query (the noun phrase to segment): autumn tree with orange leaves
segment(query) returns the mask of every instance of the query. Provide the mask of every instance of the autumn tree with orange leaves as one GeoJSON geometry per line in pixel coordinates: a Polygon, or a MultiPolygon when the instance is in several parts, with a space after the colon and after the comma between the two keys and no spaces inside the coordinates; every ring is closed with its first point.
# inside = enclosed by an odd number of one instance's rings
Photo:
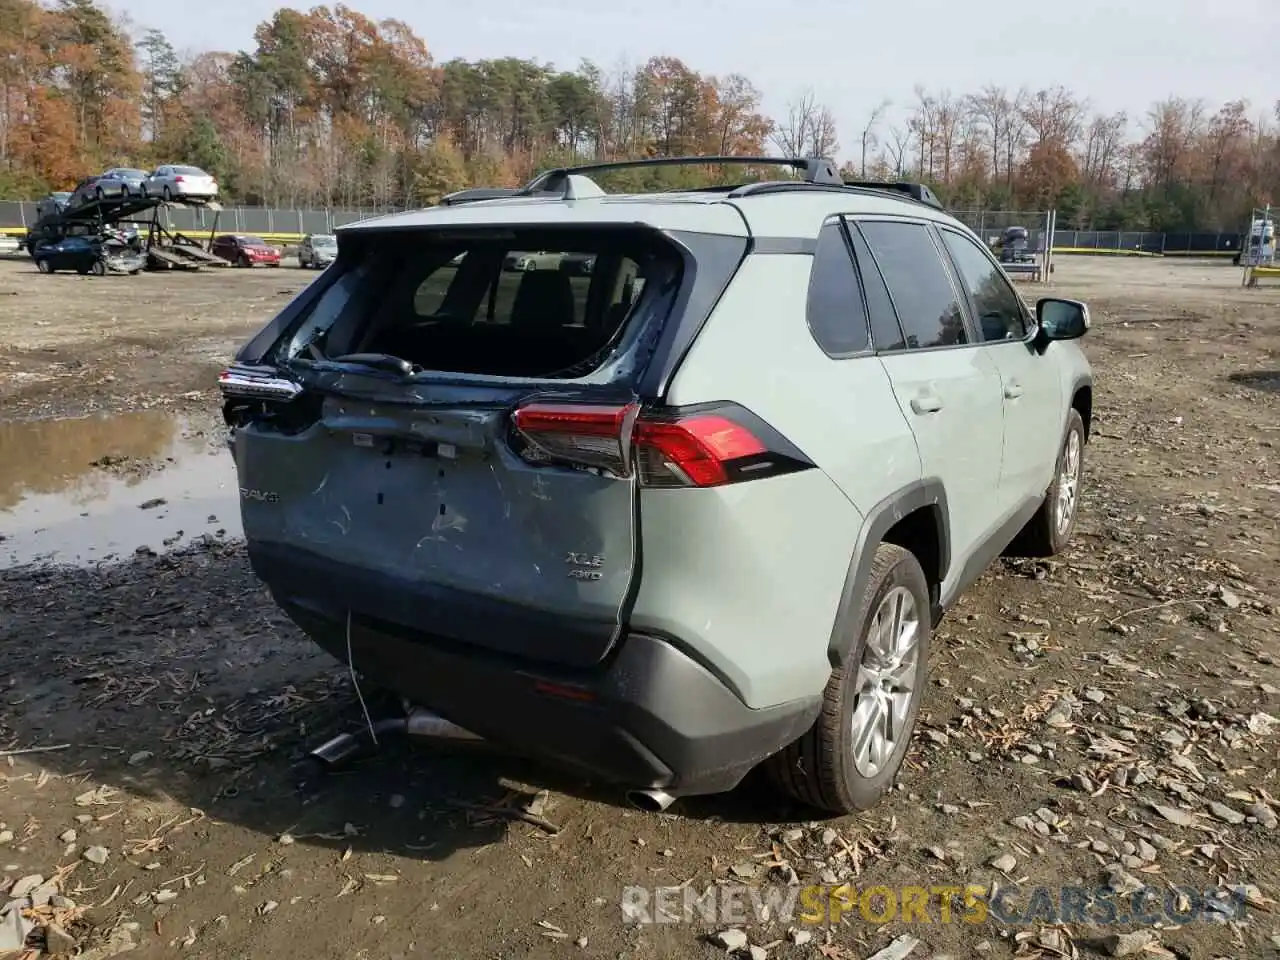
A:
{"type": "MultiPolygon", "coordinates": [[[[1238,100],[1215,110],[1196,100],[1168,98],[1139,116],[1099,112],[1063,87],[1011,90],[992,84],[977,92],[917,89],[886,114],[883,102],[852,130],[838,131],[833,113],[812,88],[793,98],[778,119],[764,115],[759,91],[745,75],[710,76],[669,55],[606,72],[588,60],[569,71],[515,57],[480,61],[438,60],[406,22],[373,19],[346,5],[277,10],[255,30],[253,50],[209,51],[183,61],[161,31],[143,26],[133,35],[91,0],[0,0],[0,197],[30,198],[110,166],[189,162],[213,171],[231,200],[277,206],[393,208],[432,202],[444,193],[468,185],[515,185],[542,168],[590,159],[693,154],[836,154],[844,137],[847,174],[926,180],[954,209],[1056,209],[1063,227],[1118,229],[1236,229],[1253,205],[1280,201],[1280,104],[1264,109],[1238,100]]],[[[630,171],[603,178],[613,190],[690,186],[765,173],[697,167],[630,171]]]]}

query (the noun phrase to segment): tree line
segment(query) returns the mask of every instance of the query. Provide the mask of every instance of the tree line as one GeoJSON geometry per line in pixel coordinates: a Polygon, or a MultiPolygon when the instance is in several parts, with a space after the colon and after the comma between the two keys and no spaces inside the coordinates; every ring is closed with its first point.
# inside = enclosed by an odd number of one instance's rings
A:
{"type": "MultiPolygon", "coordinates": [[[[255,30],[253,50],[180,57],[162,32],[119,22],[91,0],[0,0],[0,198],[31,198],[109,166],[188,162],[216,174],[228,200],[269,206],[394,208],[431,203],[450,190],[476,185],[515,185],[546,167],[587,160],[689,154],[847,156],[846,176],[924,180],[954,209],[1058,210],[1060,226],[1082,229],[1235,230],[1254,207],[1280,198],[1280,101],[1266,109],[1238,100],[1214,109],[1198,100],[1170,97],[1137,116],[1101,113],[1064,87],[1016,90],[994,85],[966,94],[916,88],[907,102],[875,108],[857,130],[838,131],[832,112],[812,90],[796,98],[779,118],[764,114],[759,91],[745,75],[711,76],[667,55],[608,70],[586,59],[571,71],[519,58],[438,61],[408,24],[392,19],[375,21],[344,5],[278,10],[255,30]]],[[[618,189],[690,186],[743,177],[742,170],[687,168],[610,175],[608,186],[618,189]]]]}

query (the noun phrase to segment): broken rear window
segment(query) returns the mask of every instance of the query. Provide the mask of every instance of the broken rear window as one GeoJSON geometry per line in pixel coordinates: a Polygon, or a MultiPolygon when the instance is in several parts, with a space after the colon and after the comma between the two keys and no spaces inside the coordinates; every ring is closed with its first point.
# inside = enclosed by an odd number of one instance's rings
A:
{"type": "Polygon", "coordinates": [[[577,228],[533,231],[468,231],[465,239],[428,231],[355,232],[342,238],[344,267],[294,335],[286,354],[316,359],[354,354],[386,354],[431,371],[534,378],[573,378],[586,376],[607,361],[629,326],[629,320],[660,302],[664,311],[681,279],[682,260],[676,248],[653,232],[640,229],[577,228]]]}

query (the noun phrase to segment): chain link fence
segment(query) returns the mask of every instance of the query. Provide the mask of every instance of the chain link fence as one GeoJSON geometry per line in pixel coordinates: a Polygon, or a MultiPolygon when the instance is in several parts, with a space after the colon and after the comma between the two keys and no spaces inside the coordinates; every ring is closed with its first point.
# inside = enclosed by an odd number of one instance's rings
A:
{"type": "MultiPolygon", "coordinates": [[[[214,220],[215,212],[201,207],[172,206],[161,208],[160,219],[167,229],[192,234],[211,231],[256,234],[279,240],[296,240],[309,233],[330,233],[338,226],[389,212],[385,209],[292,209],[236,206],[223,208],[214,220]]],[[[1143,255],[1235,257],[1242,248],[1242,234],[1227,232],[1193,232],[1171,233],[1131,231],[1092,231],[1067,229],[1054,224],[1052,252],[1143,255]]],[[[999,237],[1008,226],[1022,226],[1029,230],[1029,246],[1042,254],[1048,214],[1044,211],[950,211],[989,244],[999,237]]],[[[36,201],[0,201],[0,233],[21,233],[37,221],[36,201]]]]}
{"type": "MultiPolygon", "coordinates": [[[[1043,255],[1049,242],[1051,227],[1052,211],[962,211],[947,211],[967,226],[990,247],[1001,240],[1006,230],[1012,227],[1022,227],[1028,231],[1027,242],[1028,250],[1038,255],[1043,255]]],[[[1058,248],[1056,240],[1053,245],[1058,248]]]]}
{"type": "MultiPolygon", "coordinates": [[[[1055,232],[1056,211],[948,211],[967,226],[1001,258],[1006,271],[1015,278],[1048,281],[1052,268],[1052,256],[1059,248],[1055,232]],[[999,249],[1011,227],[1026,230],[1025,256],[1017,256],[1007,261],[999,249]]],[[[1009,248],[1002,253],[1009,254],[1009,248]]]]}

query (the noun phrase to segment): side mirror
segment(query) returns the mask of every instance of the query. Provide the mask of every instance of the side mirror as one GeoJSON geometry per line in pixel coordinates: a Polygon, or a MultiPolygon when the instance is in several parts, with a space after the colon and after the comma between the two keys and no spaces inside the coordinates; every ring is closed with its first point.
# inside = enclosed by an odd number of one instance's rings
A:
{"type": "Polygon", "coordinates": [[[1078,339],[1086,333],[1090,326],[1090,317],[1087,305],[1080,301],[1057,298],[1042,298],[1037,302],[1036,311],[1039,329],[1037,339],[1044,346],[1053,341],[1078,339]]]}

